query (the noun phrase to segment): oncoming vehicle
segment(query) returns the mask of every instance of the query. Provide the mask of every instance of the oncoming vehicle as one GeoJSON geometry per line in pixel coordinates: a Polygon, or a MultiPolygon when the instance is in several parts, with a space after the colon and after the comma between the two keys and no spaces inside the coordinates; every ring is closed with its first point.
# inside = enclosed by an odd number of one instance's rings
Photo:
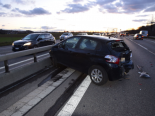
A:
{"type": "Polygon", "coordinates": [[[101,36],[101,34],[99,33],[93,33],[93,35],[101,36]]]}
{"type": "Polygon", "coordinates": [[[145,37],[141,34],[135,34],[133,37],[133,39],[139,40],[143,40],[143,37],[145,37]]]}
{"type": "Polygon", "coordinates": [[[129,48],[124,42],[123,40],[114,38],[110,38],[103,36],[97,36],[89,35],[87,36],[75,36],[71,37],[66,40],[54,45],[49,52],[54,66],[58,66],[59,64],[67,66],[80,71],[84,73],[89,74],[91,79],[94,84],[100,85],[104,84],[109,80],[111,81],[116,80],[123,77],[125,72],[128,73],[129,71],[130,70],[134,68],[134,65],[131,58],[132,58],[132,54],[129,48]]]}
{"type": "Polygon", "coordinates": [[[145,37],[148,37],[148,31],[146,30],[141,30],[139,34],[141,34],[145,37]]]}
{"type": "Polygon", "coordinates": [[[89,35],[86,33],[79,33],[76,35],[89,35]]]}
{"type": "Polygon", "coordinates": [[[125,36],[129,36],[129,33],[125,33],[125,36]]]}
{"type": "Polygon", "coordinates": [[[15,41],[12,43],[12,51],[25,50],[30,48],[34,48],[43,46],[55,44],[56,42],[55,38],[52,34],[48,33],[34,33],[30,34],[24,37],[23,39],[15,41]]]}
{"type": "Polygon", "coordinates": [[[69,32],[65,33],[64,33],[58,38],[60,38],[60,42],[61,41],[73,36],[73,34],[69,32]]]}
{"type": "Polygon", "coordinates": [[[125,34],[124,33],[120,33],[120,36],[124,36],[125,34]]]}

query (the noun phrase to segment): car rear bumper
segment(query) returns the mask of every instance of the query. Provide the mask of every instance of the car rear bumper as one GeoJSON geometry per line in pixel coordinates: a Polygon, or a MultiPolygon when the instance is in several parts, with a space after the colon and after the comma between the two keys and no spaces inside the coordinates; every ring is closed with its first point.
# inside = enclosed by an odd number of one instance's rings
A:
{"type": "Polygon", "coordinates": [[[129,70],[134,69],[134,64],[132,60],[131,61],[127,63],[120,66],[116,64],[109,64],[109,67],[107,71],[110,82],[111,81],[117,80],[125,76],[124,75],[124,74],[126,70],[129,70]]]}

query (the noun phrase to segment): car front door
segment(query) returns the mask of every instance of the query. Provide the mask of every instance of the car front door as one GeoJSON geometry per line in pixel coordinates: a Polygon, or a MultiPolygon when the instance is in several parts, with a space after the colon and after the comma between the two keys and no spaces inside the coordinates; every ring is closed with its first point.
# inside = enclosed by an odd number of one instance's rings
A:
{"type": "Polygon", "coordinates": [[[75,63],[79,70],[85,72],[89,69],[90,66],[94,64],[96,56],[96,48],[98,44],[98,41],[88,38],[84,37],[80,42],[77,47],[76,54],[75,52],[76,56],[75,63]]]}
{"type": "Polygon", "coordinates": [[[74,67],[75,55],[76,48],[78,41],[79,43],[80,37],[73,37],[71,38],[70,38],[60,43],[59,42],[59,46],[56,54],[57,57],[56,57],[58,61],[59,62],[65,65],[70,67],[74,67]]]}
{"type": "Polygon", "coordinates": [[[42,34],[38,37],[39,45],[40,46],[45,46],[45,41],[46,43],[45,39],[45,35],[43,34],[42,34]]]}

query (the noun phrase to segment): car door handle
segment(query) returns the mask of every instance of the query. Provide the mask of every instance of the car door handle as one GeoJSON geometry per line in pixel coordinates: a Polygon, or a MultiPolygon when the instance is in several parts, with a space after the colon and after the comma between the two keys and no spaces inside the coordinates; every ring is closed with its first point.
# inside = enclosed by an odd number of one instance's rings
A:
{"type": "Polygon", "coordinates": [[[90,53],[85,53],[88,55],[93,55],[90,53]]]}

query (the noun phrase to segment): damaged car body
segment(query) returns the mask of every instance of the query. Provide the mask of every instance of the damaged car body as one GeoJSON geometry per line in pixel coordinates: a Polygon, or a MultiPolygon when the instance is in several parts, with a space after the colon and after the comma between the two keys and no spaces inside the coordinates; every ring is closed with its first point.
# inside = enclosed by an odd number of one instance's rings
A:
{"type": "Polygon", "coordinates": [[[50,55],[53,63],[56,66],[60,64],[80,71],[89,75],[93,83],[100,85],[105,84],[108,80],[112,81],[117,80],[123,77],[125,72],[127,73],[132,69],[134,68],[134,64],[132,60],[132,53],[128,46],[125,44],[123,40],[115,38],[111,38],[100,36],[96,36],[89,35],[85,36],[74,36],[67,39],[53,46],[50,51],[50,55]]]}

